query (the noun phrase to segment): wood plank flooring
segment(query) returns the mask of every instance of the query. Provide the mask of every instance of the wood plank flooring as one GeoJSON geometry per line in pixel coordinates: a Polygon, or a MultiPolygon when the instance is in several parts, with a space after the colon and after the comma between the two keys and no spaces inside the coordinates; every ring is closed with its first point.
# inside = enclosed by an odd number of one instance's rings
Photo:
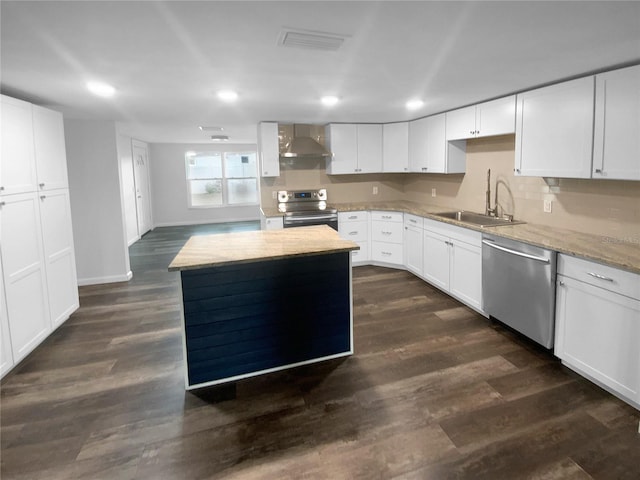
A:
{"type": "Polygon", "coordinates": [[[467,308],[407,272],[375,267],[354,268],[354,334],[356,354],[352,357],[241,381],[234,385],[191,392],[184,391],[178,274],[165,271],[169,262],[191,234],[259,228],[255,223],[155,229],[129,249],[134,277],[130,282],[80,288],[81,308],[1,382],[1,479],[430,479],[640,479],[639,412],[561,366],[552,355],[467,308]]]}

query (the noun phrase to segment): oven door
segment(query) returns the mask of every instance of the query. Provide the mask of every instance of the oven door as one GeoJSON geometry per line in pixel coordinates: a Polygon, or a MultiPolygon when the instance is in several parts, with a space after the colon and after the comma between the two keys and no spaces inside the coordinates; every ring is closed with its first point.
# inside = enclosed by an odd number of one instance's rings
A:
{"type": "Polygon", "coordinates": [[[338,229],[338,215],[334,213],[318,214],[311,214],[309,213],[305,214],[297,213],[295,214],[285,214],[283,222],[284,229],[285,228],[304,226],[327,225],[337,231],[338,229]]]}

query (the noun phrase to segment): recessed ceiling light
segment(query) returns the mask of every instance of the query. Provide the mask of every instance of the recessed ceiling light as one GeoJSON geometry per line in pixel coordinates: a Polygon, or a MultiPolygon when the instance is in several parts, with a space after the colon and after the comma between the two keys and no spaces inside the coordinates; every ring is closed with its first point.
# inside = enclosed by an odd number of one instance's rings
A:
{"type": "Polygon", "coordinates": [[[217,93],[218,98],[224,101],[229,102],[235,101],[238,97],[238,95],[235,91],[229,90],[222,90],[217,93]]]}
{"type": "Polygon", "coordinates": [[[407,100],[406,107],[407,109],[412,110],[416,110],[424,106],[424,101],[420,99],[413,99],[408,101],[407,100]]]}
{"type": "Polygon", "coordinates": [[[115,88],[112,86],[105,83],[97,82],[88,82],[86,85],[87,89],[94,94],[103,97],[112,97],[115,93],[115,88]]]}
{"type": "Polygon", "coordinates": [[[322,104],[326,106],[333,106],[337,104],[339,102],[339,98],[336,96],[325,96],[321,98],[321,100],[322,104]]]}

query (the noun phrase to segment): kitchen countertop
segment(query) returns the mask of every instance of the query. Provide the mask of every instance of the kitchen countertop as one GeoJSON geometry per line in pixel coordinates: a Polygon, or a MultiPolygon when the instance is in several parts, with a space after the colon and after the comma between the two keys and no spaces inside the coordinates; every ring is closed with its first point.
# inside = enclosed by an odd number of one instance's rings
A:
{"type": "Polygon", "coordinates": [[[322,225],[276,230],[268,230],[192,236],[186,243],[170,264],[168,270],[173,271],[191,270],[226,265],[271,260],[295,256],[304,256],[345,252],[359,249],[358,245],[351,241],[342,239],[335,230],[328,226],[322,225]]]}
{"type": "MultiPolygon", "coordinates": [[[[436,216],[435,214],[455,210],[455,208],[432,205],[426,205],[414,202],[404,201],[392,201],[388,202],[361,202],[330,204],[340,212],[368,210],[395,211],[407,213],[483,232],[487,232],[500,236],[553,250],[565,254],[583,258],[640,274],[640,243],[631,239],[618,238],[578,232],[570,230],[529,223],[513,225],[487,227],[483,228],[454,220],[436,216]]],[[[262,212],[269,217],[283,216],[275,207],[263,207],[262,212]]]]}

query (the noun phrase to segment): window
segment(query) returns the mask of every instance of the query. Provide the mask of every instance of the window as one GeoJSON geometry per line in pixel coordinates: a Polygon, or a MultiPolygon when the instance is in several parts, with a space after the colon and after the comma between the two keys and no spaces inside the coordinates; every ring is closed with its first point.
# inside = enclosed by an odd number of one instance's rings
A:
{"type": "Polygon", "coordinates": [[[205,208],[235,205],[252,205],[258,203],[258,194],[256,156],[256,152],[187,152],[185,156],[186,162],[186,174],[188,190],[189,206],[195,208],[205,208]]]}

